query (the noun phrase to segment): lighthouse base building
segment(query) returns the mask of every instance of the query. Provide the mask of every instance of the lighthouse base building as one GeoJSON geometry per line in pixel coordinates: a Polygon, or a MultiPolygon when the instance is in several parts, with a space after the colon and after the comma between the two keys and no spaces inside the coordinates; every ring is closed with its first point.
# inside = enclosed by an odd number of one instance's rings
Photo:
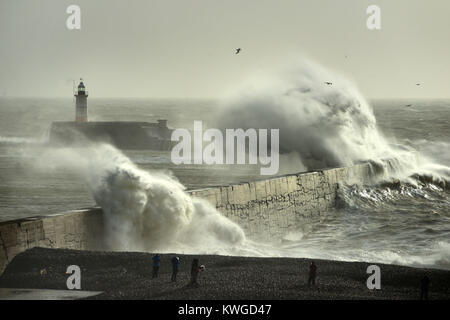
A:
{"type": "Polygon", "coordinates": [[[110,122],[88,122],[87,104],[88,93],[82,80],[80,81],[75,94],[75,121],[71,122],[52,122],[49,132],[49,144],[53,146],[59,146],[63,147],[88,145],[97,142],[108,143],[120,149],[141,150],[158,150],[163,151],[170,150],[173,144],[171,140],[171,136],[172,130],[167,127],[167,120],[160,120],[156,123],[144,122],[122,122],[118,121],[110,122]]]}

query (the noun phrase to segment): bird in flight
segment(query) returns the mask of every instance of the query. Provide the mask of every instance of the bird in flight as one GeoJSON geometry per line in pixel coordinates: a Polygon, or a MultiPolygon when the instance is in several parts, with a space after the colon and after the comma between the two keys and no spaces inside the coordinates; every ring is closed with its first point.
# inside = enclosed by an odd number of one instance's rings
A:
{"type": "Polygon", "coordinates": [[[330,85],[332,85],[332,82],[325,82],[325,84],[330,85]]]}
{"type": "Polygon", "coordinates": [[[237,48],[235,54],[236,54],[240,53],[241,49],[242,48],[237,48]]]}

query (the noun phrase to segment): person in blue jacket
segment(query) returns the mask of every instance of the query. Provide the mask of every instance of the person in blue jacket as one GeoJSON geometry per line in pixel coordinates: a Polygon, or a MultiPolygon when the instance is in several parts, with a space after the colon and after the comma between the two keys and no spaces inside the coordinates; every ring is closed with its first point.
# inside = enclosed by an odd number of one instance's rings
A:
{"type": "Polygon", "coordinates": [[[172,267],[172,275],[171,280],[172,282],[176,282],[176,279],[179,267],[180,261],[179,257],[175,256],[174,256],[171,261],[172,267]]]}
{"type": "Polygon", "coordinates": [[[153,269],[152,278],[156,278],[158,277],[158,273],[160,265],[160,256],[161,255],[157,254],[152,257],[153,263],[153,269]]]}

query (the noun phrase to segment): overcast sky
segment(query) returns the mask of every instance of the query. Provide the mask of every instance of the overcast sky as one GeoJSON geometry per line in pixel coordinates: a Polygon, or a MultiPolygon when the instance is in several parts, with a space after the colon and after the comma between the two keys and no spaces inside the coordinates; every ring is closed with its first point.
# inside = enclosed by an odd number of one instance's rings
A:
{"type": "Polygon", "coordinates": [[[371,98],[409,97],[450,97],[450,1],[446,0],[338,0],[70,0],[0,0],[0,96],[70,96],[72,92],[72,79],[84,78],[92,97],[218,97],[251,75],[296,57],[305,56],[354,80],[365,96],[371,98]],[[366,28],[366,9],[371,3],[381,6],[381,30],[371,31],[366,28]],[[81,6],[81,30],[66,29],[67,7],[72,4],[81,6]],[[237,47],[243,48],[239,55],[233,54],[237,47]]]}

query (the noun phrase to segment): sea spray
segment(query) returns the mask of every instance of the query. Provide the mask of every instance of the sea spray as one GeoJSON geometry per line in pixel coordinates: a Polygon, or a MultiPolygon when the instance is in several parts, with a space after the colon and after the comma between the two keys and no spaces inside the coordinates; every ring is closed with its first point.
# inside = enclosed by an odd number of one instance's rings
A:
{"type": "Polygon", "coordinates": [[[378,129],[375,116],[370,105],[359,92],[355,85],[341,76],[329,71],[315,63],[303,60],[277,72],[253,79],[222,101],[216,116],[217,122],[216,126],[222,128],[280,128],[280,153],[295,155],[299,162],[309,170],[320,169],[327,167],[349,166],[362,162],[369,162],[381,172],[380,179],[409,179],[416,174],[427,176],[431,180],[442,184],[449,180],[449,167],[437,165],[426,156],[419,153],[411,147],[391,144],[378,129]]]}
{"type": "Polygon", "coordinates": [[[86,179],[96,202],[102,208],[106,218],[106,242],[111,250],[166,251],[175,251],[228,254],[235,246],[241,245],[245,240],[245,234],[239,226],[220,214],[214,207],[204,200],[191,197],[185,190],[184,186],[173,177],[162,173],[151,173],[140,169],[118,150],[109,145],[103,144],[84,148],[54,149],[43,154],[40,158],[41,165],[67,168],[76,171],[86,179]]]}
{"type": "Polygon", "coordinates": [[[262,78],[255,79],[222,102],[217,119],[221,128],[280,128],[280,151],[286,153],[297,152],[308,169],[315,169],[325,167],[348,166],[360,161],[376,158],[382,153],[386,156],[392,152],[382,135],[377,130],[375,117],[369,105],[359,93],[355,86],[343,78],[330,72],[319,66],[310,62],[302,62],[287,69],[268,75],[266,79],[262,78]],[[332,85],[327,85],[325,81],[332,81],[332,85]]]}

